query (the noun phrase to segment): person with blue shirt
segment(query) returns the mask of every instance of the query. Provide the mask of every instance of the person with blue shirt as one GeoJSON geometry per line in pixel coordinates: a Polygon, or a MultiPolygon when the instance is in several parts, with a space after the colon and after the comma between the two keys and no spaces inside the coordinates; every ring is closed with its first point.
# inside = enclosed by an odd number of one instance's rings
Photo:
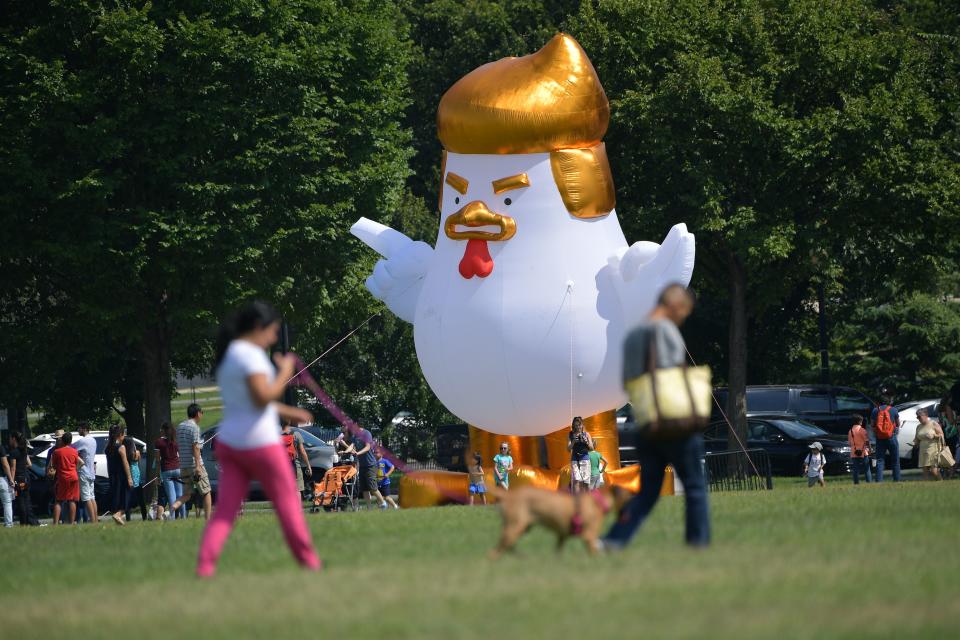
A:
{"type": "MultiPolygon", "coordinates": [[[[373,449],[373,438],[369,431],[361,427],[357,427],[350,434],[353,449],[359,462],[359,485],[364,497],[371,506],[375,498],[380,509],[387,509],[388,505],[378,488],[377,475],[377,461],[373,449]]],[[[346,435],[348,427],[344,426],[344,432],[346,435]]]]}
{"type": "Polygon", "coordinates": [[[513,459],[509,451],[509,446],[507,442],[503,442],[500,447],[500,453],[493,457],[495,481],[495,485],[509,491],[509,474],[513,469],[513,459]]]}
{"type": "Polygon", "coordinates": [[[393,499],[391,493],[391,484],[390,475],[395,471],[395,466],[388,460],[383,457],[382,451],[378,447],[375,454],[377,461],[377,470],[378,488],[385,501],[395,509],[399,508],[397,504],[393,499]]]}

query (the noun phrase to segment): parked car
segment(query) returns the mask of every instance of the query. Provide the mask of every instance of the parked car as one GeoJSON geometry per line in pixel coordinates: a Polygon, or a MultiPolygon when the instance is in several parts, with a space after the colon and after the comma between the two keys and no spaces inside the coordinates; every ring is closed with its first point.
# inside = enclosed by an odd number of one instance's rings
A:
{"type": "MultiPolygon", "coordinates": [[[[851,424],[851,415],[856,414],[863,416],[866,423],[870,421],[870,415],[876,404],[871,398],[853,388],[837,386],[813,385],[778,385],[774,386],[748,386],[746,392],[747,417],[768,415],[788,416],[800,421],[814,424],[829,433],[846,436],[851,424]]],[[[728,391],[725,387],[713,390],[717,401],[726,410],[728,391]]],[[[713,420],[723,419],[715,405],[713,420]]]]}
{"type": "MultiPolygon", "coordinates": [[[[826,460],[825,473],[831,475],[846,474],[849,470],[849,460],[850,448],[846,440],[833,436],[814,424],[786,416],[770,417],[748,418],[748,437],[744,444],[747,449],[762,449],[767,452],[773,473],[780,475],[798,475],[802,472],[804,460],[810,451],[809,445],[816,441],[821,443],[826,460]]],[[[729,445],[729,429],[725,420],[712,423],[703,435],[707,453],[727,452],[729,445]]]]}
{"type": "Polygon", "coordinates": [[[467,459],[471,457],[473,453],[469,451],[470,445],[469,430],[466,424],[441,425],[437,428],[436,443],[436,463],[447,470],[466,472],[467,468],[467,459]]]}
{"type": "Polygon", "coordinates": [[[637,434],[631,411],[631,406],[628,404],[619,409],[616,414],[620,462],[622,466],[627,466],[639,463],[638,459],[636,442],[637,434]]]}
{"type": "MultiPolygon", "coordinates": [[[[53,433],[39,435],[29,440],[30,452],[32,465],[30,470],[32,475],[31,498],[35,510],[40,514],[51,512],[53,497],[52,486],[44,480],[49,454],[55,441],[53,433]]],[[[88,433],[96,440],[97,448],[94,460],[95,466],[95,497],[98,503],[98,508],[105,510],[109,484],[105,451],[109,435],[109,431],[92,431],[88,433]]],[[[146,469],[146,443],[138,438],[133,438],[135,444],[141,453],[141,477],[145,477],[146,469]]],[[[81,436],[76,432],[72,432],[72,438],[75,442],[81,436]]]]}
{"type": "MultiPolygon", "coordinates": [[[[302,437],[304,441],[304,446],[312,468],[314,481],[318,481],[334,464],[334,448],[305,429],[301,428],[294,428],[302,437]]],[[[215,425],[202,434],[203,444],[201,448],[201,453],[209,478],[213,495],[217,494],[219,470],[216,461],[215,450],[216,435],[219,429],[219,425],[215,425]]],[[[263,491],[258,482],[252,482],[250,492],[252,497],[263,498],[263,491]]]]}

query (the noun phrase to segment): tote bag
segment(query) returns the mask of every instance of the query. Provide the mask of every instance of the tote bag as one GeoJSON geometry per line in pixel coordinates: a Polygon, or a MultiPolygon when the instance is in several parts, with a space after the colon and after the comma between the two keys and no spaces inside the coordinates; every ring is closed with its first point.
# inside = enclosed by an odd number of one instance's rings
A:
{"type": "Polygon", "coordinates": [[[671,439],[684,437],[706,428],[711,414],[712,388],[712,377],[710,368],[706,366],[688,367],[686,361],[679,367],[658,368],[654,336],[652,332],[648,351],[648,363],[647,372],[626,382],[625,387],[630,400],[638,432],[652,439],[671,439]]]}

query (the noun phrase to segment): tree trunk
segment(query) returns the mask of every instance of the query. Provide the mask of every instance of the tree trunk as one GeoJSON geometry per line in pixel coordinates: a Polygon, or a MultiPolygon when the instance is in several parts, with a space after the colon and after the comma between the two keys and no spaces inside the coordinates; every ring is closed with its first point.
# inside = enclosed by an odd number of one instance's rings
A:
{"type": "Polygon", "coordinates": [[[165,311],[161,304],[151,322],[146,323],[142,340],[142,356],[145,408],[146,420],[145,439],[147,446],[146,478],[152,482],[147,495],[152,503],[157,494],[158,482],[154,481],[160,475],[156,466],[154,442],[159,438],[162,423],[171,421],[171,406],[170,336],[165,311]]]}
{"type": "Polygon", "coordinates": [[[118,412],[124,421],[127,433],[131,436],[146,440],[146,429],[144,419],[144,390],[142,372],[142,365],[139,359],[129,358],[126,364],[124,373],[118,384],[118,392],[123,405],[123,410],[118,412]]]}
{"type": "Polygon", "coordinates": [[[729,332],[729,357],[727,414],[735,431],[729,435],[729,451],[737,451],[741,449],[741,442],[746,445],[747,424],[746,419],[747,340],[747,321],[746,296],[747,274],[742,261],[735,253],[731,253],[728,262],[730,285],[731,306],[729,332]]]}

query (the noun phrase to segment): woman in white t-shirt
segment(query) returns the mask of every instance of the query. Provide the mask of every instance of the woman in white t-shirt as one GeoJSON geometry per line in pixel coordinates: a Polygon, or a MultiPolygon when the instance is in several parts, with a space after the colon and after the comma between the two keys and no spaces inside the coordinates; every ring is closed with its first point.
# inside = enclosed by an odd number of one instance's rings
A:
{"type": "Polygon", "coordinates": [[[304,410],[279,403],[287,382],[295,372],[295,357],[290,354],[274,356],[275,370],[265,351],[277,342],[280,323],[280,315],[268,304],[257,301],[243,306],[221,325],[218,337],[215,371],[224,406],[224,412],[216,444],[216,452],[220,470],[216,508],[206,527],[200,547],[197,571],[199,577],[208,577],[214,574],[220,553],[230,533],[252,480],[258,480],[273,504],[287,542],[297,561],[307,569],[319,570],[321,563],[314,549],[306,524],[288,455],[281,442],[279,418],[284,417],[296,423],[312,421],[312,416],[304,410]]]}

